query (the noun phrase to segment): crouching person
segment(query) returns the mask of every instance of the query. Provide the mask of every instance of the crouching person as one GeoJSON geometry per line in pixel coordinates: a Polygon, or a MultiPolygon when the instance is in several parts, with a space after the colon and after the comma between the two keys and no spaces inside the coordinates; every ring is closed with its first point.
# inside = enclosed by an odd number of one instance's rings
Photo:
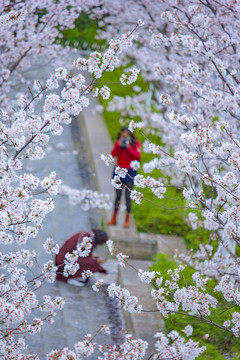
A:
{"type": "Polygon", "coordinates": [[[106,271],[101,265],[107,260],[93,253],[94,248],[98,245],[104,244],[108,239],[106,232],[100,229],[93,229],[91,233],[84,231],[79,232],[71,237],[63,244],[55,258],[55,263],[58,268],[57,275],[56,279],[63,282],[74,285],[79,286],[83,286],[88,281],[82,277],[82,272],[89,270],[93,273],[98,272],[106,273],[106,271]],[[92,241],[92,246],[90,252],[84,257],[78,257],[77,262],[79,264],[79,268],[74,275],[64,276],[65,257],[67,253],[72,254],[73,250],[77,250],[77,245],[82,243],[84,237],[90,237],[92,241]]]}

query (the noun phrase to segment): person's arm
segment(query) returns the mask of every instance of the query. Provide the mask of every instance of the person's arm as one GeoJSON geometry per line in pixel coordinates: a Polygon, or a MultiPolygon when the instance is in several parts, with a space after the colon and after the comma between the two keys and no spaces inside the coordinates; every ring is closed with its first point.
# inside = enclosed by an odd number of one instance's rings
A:
{"type": "Polygon", "coordinates": [[[101,265],[101,263],[104,263],[100,261],[100,262],[91,254],[90,256],[86,257],[79,257],[77,261],[80,267],[79,271],[83,272],[84,271],[89,270],[93,272],[105,272],[106,274],[106,271],[101,265]]]}
{"type": "Polygon", "coordinates": [[[140,160],[141,152],[141,146],[140,142],[137,141],[134,145],[132,144],[131,143],[127,149],[130,154],[131,154],[135,161],[136,160],[140,160]]]}
{"type": "Polygon", "coordinates": [[[120,152],[120,148],[121,149],[119,145],[118,141],[119,140],[115,141],[113,149],[111,153],[112,156],[114,157],[118,157],[120,152]]]}

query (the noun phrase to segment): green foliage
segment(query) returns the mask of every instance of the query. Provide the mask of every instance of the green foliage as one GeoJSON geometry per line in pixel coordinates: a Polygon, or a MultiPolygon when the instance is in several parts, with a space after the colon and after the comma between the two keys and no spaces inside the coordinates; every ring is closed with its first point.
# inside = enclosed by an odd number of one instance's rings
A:
{"type": "MultiPolygon", "coordinates": [[[[222,360],[227,358],[230,359],[239,359],[240,357],[238,342],[238,339],[229,333],[199,320],[186,315],[174,314],[165,319],[166,331],[177,330],[183,337],[182,329],[189,324],[193,327],[193,335],[190,337],[195,341],[207,347],[206,351],[197,359],[211,359],[222,360]],[[208,340],[204,340],[204,334],[209,334],[208,340]]],[[[169,280],[171,276],[166,272],[170,269],[173,270],[177,265],[171,256],[162,253],[155,256],[154,260],[155,260],[154,264],[149,270],[159,271],[164,281],[169,280]]],[[[229,312],[233,313],[234,311],[238,311],[238,307],[234,307],[227,312],[222,298],[218,295],[218,300],[220,304],[220,309],[213,309],[211,317],[212,321],[222,324],[229,316],[229,312]]],[[[187,266],[182,273],[181,279],[179,282],[180,287],[184,287],[187,283],[189,285],[194,283],[192,279],[192,275],[195,271],[191,268],[187,266]]],[[[216,296],[216,293],[212,292],[215,285],[215,280],[211,280],[207,289],[209,293],[216,296]]]]}
{"type": "Polygon", "coordinates": [[[90,18],[88,14],[82,12],[79,16],[75,22],[75,27],[71,29],[67,29],[62,31],[63,36],[60,42],[64,45],[68,45],[76,48],[82,49],[95,50],[100,47],[105,48],[106,41],[102,39],[95,39],[98,29],[98,25],[96,21],[90,18]]]}
{"type": "MultiPolygon", "coordinates": [[[[198,249],[200,244],[205,244],[209,243],[210,234],[211,232],[207,230],[200,228],[193,230],[189,225],[187,233],[185,233],[184,237],[187,248],[188,249],[192,249],[195,251],[198,249]]],[[[213,247],[215,249],[217,245],[217,242],[215,241],[211,241],[211,244],[213,247]]]]}
{"type": "Polygon", "coordinates": [[[219,116],[216,116],[212,118],[212,124],[216,123],[214,122],[219,122],[220,118],[219,120],[219,116]]]}
{"type": "Polygon", "coordinates": [[[101,218],[100,221],[100,228],[105,231],[106,231],[106,226],[103,218],[101,218]]]}

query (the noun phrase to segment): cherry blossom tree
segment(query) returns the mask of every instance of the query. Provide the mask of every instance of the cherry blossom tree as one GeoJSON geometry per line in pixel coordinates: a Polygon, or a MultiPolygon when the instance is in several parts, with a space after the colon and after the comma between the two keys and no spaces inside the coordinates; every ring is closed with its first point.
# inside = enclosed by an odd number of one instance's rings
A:
{"type": "MultiPolygon", "coordinates": [[[[1,85],[2,89],[0,117],[1,123],[0,141],[1,167],[0,189],[1,193],[0,240],[10,250],[6,253],[0,252],[0,266],[1,270],[0,283],[0,316],[1,320],[0,333],[0,354],[3,359],[39,359],[37,354],[27,354],[25,337],[28,333],[33,335],[40,331],[44,322],[54,323],[55,311],[63,307],[64,301],[61,297],[53,298],[46,294],[41,300],[35,291],[46,282],[54,283],[57,269],[50,257],[46,263],[39,265],[37,273],[32,272],[33,266],[37,263],[36,252],[28,249],[28,240],[35,237],[42,227],[43,220],[54,207],[54,198],[58,193],[67,194],[75,201],[80,202],[89,201],[89,205],[103,207],[108,206],[108,198],[89,190],[74,190],[62,185],[54,171],[42,179],[28,172],[23,166],[26,160],[41,161],[45,155],[45,148],[52,136],[58,136],[63,132],[62,124],[70,124],[72,115],[78,115],[89,103],[89,96],[97,96],[98,92],[104,98],[108,98],[110,89],[106,86],[98,88],[95,84],[105,71],[112,71],[118,62],[118,55],[137,38],[136,30],[138,23],[132,31],[122,35],[119,39],[111,41],[108,49],[102,54],[95,52],[91,54],[88,59],[77,57],[72,66],[76,69],[74,74],[59,66],[46,82],[35,81],[32,86],[25,81],[24,73],[41,53],[51,59],[65,51],[60,46],[54,44],[56,37],[61,35],[59,29],[72,26],[80,8],[77,1],[44,1],[39,4],[33,1],[3,1],[1,5],[0,25],[1,43],[1,85]],[[21,83],[25,83],[26,89],[15,98],[12,89],[21,83]],[[20,251],[13,252],[12,247],[15,242],[20,246],[20,251]],[[42,315],[38,318],[34,317],[34,309],[39,309],[42,315]],[[42,116],[37,110],[37,106],[43,102],[42,116]],[[89,81],[83,73],[87,71],[89,75],[89,81]]],[[[46,358],[80,359],[91,354],[95,347],[91,336],[87,335],[82,342],[77,343],[74,351],[67,349],[52,351],[46,358]]],[[[76,259],[80,256],[86,256],[91,248],[91,239],[86,238],[73,254],[66,256],[64,273],[67,277],[77,271],[76,259]]],[[[115,347],[109,348],[105,357],[113,353],[138,353],[135,349],[137,342],[139,355],[135,358],[140,358],[146,346],[145,342],[127,337],[122,350],[115,347]]],[[[43,241],[43,247],[49,255],[58,253],[59,247],[50,236],[43,241]]],[[[109,333],[108,327],[104,326],[100,329],[109,333]]],[[[107,350],[103,346],[102,353],[107,350]]]]}

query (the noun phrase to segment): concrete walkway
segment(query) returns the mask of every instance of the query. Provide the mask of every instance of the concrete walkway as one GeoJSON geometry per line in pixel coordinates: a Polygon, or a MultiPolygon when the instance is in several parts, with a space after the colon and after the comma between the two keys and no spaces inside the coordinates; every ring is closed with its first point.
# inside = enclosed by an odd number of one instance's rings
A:
{"type": "MultiPolygon", "coordinates": [[[[176,236],[160,235],[155,235],[143,233],[138,233],[133,218],[129,229],[123,229],[124,212],[120,212],[116,226],[106,226],[107,222],[111,217],[112,211],[102,211],[109,238],[113,240],[117,251],[125,254],[130,257],[129,262],[132,267],[119,268],[119,284],[128,289],[132,295],[136,295],[145,310],[151,310],[155,311],[139,314],[131,314],[124,311],[124,316],[127,329],[133,335],[149,342],[149,347],[147,351],[146,360],[154,353],[154,344],[153,335],[157,332],[164,330],[164,322],[160,314],[156,312],[157,308],[150,294],[151,286],[146,284],[140,283],[136,272],[131,268],[148,270],[151,263],[152,255],[162,252],[170,254],[174,254],[177,249],[180,253],[186,251],[184,242],[182,238],[176,236]]],[[[113,167],[107,167],[104,162],[100,159],[100,154],[108,155],[111,152],[112,144],[108,131],[101,114],[95,112],[94,108],[97,104],[95,99],[91,99],[91,103],[89,107],[82,112],[79,117],[79,126],[83,129],[88,146],[87,148],[92,172],[94,173],[95,185],[100,192],[109,193],[113,201],[115,196],[114,189],[110,183],[113,171],[113,167]]]]}
{"type": "MultiPolygon", "coordinates": [[[[116,332],[116,321],[120,331],[123,326],[123,320],[115,310],[114,320],[111,312],[109,310],[109,299],[103,291],[98,293],[94,292],[90,283],[81,288],[56,281],[52,284],[44,284],[37,292],[38,300],[42,302],[44,294],[53,297],[62,296],[65,300],[65,305],[62,311],[58,311],[53,325],[47,324],[43,326],[42,331],[34,336],[26,334],[26,342],[29,348],[25,351],[38,354],[41,360],[46,359],[46,354],[53,349],[67,347],[72,350],[75,343],[82,340],[85,334],[95,334],[103,324],[110,324],[114,334],[110,336],[101,332],[96,339],[96,342],[106,344],[120,342],[119,336],[116,332]]],[[[31,172],[41,179],[49,175],[54,169],[64,184],[76,189],[95,189],[84,140],[84,135],[75,118],[70,126],[64,126],[64,131],[60,137],[52,137],[51,141],[46,148],[46,157],[40,161],[26,161],[24,171],[31,172]]],[[[47,237],[51,236],[61,246],[65,240],[75,233],[82,230],[90,231],[94,227],[99,226],[102,217],[97,209],[92,209],[87,212],[83,210],[80,205],[72,206],[66,197],[57,196],[54,201],[55,208],[47,217],[43,224],[43,229],[39,232],[38,236],[27,243],[24,247],[36,250],[38,262],[41,265],[50,260],[42,247],[47,237]]],[[[42,82],[48,78],[50,73],[54,70],[55,64],[46,64],[44,59],[39,59],[39,63],[34,64],[26,76],[29,80],[38,78],[42,82]]],[[[105,266],[108,272],[108,281],[117,282],[118,272],[116,261],[108,260],[105,266]]],[[[31,314],[29,321],[34,317],[44,316],[36,310],[31,314]]],[[[10,249],[6,247],[6,251],[17,251],[21,248],[16,244],[10,249]]],[[[41,272],[37,263],[33,270],[36,276],[41,272]]],[[[105,246],[100,249],[101,254],[108,256],[105,246]]],[[[98,356],[94,355],[88,359],[94,360],[98,356]]],[[[41,106],[38,106],[39,114],[41,114],[41,106]]]]}

